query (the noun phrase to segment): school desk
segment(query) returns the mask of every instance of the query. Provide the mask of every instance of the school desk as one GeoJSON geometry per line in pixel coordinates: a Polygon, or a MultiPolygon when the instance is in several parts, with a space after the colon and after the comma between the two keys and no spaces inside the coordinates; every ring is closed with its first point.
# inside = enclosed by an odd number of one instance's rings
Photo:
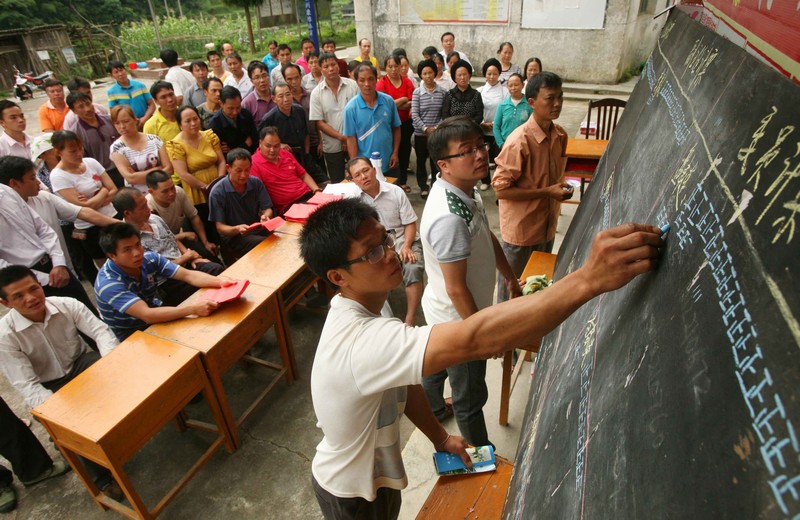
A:
{"type": "MultiPolygon", "coordinates": [[[[565,175],[569,177],[576,177],[581,179],[580,196],[583,197],[584,189],[585,184],[591,181],[596,168],[608,144],[608,140],[573,138],[568,140],[566,152],[567,160],[565,171],[565,175]]],[[[565,203],[578,204],[579,200],[569,200],[565,203]]]]}
{"type": "Polygon", "coordinates": [[[232,448],[232,440],[197,351],[141,332],[136,332],[113,350],[33,410],[33,414],[38,418],[100,507],[114,510],[131,518],[154,519],[211,457],[224,441],[232,448]],[[196,462],[151,510],[144,504],[124,469],[124,464],[167,423],[180,414],[183,408],[201,391],[211,409],[216,425],[217,438],[196,462]],[[109,469],[131,505],[132,509],[104,496],[95,485],[76,455],[80,455],[109,469]]]}

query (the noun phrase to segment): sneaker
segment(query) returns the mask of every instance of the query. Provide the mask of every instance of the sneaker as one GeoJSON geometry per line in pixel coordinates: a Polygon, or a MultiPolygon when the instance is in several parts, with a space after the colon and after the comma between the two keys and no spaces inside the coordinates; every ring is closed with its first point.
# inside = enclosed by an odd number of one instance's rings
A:
{"type": "Polygon", "coordinates": [[[487,191],[489,187],[489,185],[485,183],[481,183],[480,186],[480,190],[483,191],[487,191]]]}
{"type": "Polygon", "coordinates": [[[125,497],[118,483],[112,478],[111,482],[103,488],[102,487],[101,492],[107,497],[117,502],[121,502],[125,497]]]}
{"type": "Polygon", "coordinates": [[[70,466],[66,464],[62,459],[54,462],[50,468],[31,481],[22,481],[23,485],[27,487],[31,486],[48,479],[65,474],[71,470],[70,466]]]}
{"type": "Polygon", "coordinates": [[[12,511],[16,509],[17,503],[17,499],[15,490],[10,486],[1,488],[0,489],[0,513],[7,513],[12,511]]]}
{"type": "Polygon", "coordinates": [[[420,194],[421,198],[423,199],[427,199],[428,195],[429,195],[429,191],[427,190],[422,190],[420,194]]]}

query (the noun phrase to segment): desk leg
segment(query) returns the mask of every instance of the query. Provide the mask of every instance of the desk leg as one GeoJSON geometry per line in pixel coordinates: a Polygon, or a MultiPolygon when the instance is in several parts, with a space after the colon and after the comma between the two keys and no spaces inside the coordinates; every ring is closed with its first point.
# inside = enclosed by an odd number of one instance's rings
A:
{"type": "MultiPolygon", "coordinates": [[[[112,474],[131,505],[137,516],[132,516],[132,518],[151,519],[156,518],[154,517],[136,492],[127,474],[122,468],[122,464],[112,464],[116,467],[109,468],[112,474]]],[[[127,514],[130,509],[109,499],[102,494],[99,498],[108,506],[123,514],[127,514]]]]}
{"type": "MultiPolygon", "coordinates": [[[[238,438],[236,430],[230,428],[224,410],[228,410],[232,422],[233,419],[220,378],[218,387],[215,387],[211,379],[210,373],[206,372],[205,367],[198,356],[197,363],[198,372],[202,381],[202,392],[214,418],[218,432],[224,440],[226,448],[229,453],[233,453],[238,446],[238,438]],[[222,399],[225,399],[225,406],[222,405],[222,399]]],[[[183,411],[178,415],[186,415],[183,411]]]]}
{"type": "Polygon", "coordinates": [[[508,351],[503,354],[502,367],[501,392],[500,401],[499,424],[503,426],[508,426],[508,421],[509,405],[511,388],[512,358],[512,351],[508,351]]]}
{"type": "MultiPolygon", "coordinates": [[[[210,362],[207,367],[207,374],[213,393],[206,387],[202,390],[209,404],[216,398],[222,418],[222,423],[219,427],[226,427],[231,436],[226,439],[226,447],[231,454],[237,448],[241,446],[241,440],[239,436],[237,426],[230,407],[222,382],[220,373],[217,367],[210,362]]],[[[212,413],[215,409],[212,405],[212,413]]]]}
{"type": "Polygon", "coordinates": [[[299,372],[288,328],[287,317],[287,310],[282,296],[279,291],[273,302],[277,307],[276,311],[277,319],[275,325],[279,350],[283,365],[287,369],[285,375],[287,384],[292,384],[294,380],[299,378],[299,372]]]}

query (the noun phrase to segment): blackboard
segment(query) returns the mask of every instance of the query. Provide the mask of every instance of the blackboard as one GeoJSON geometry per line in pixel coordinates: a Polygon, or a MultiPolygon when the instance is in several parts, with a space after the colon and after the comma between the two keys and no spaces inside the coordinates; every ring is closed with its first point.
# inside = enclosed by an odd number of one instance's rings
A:
{"type": "Polygon", "coordinates": [[[630,221],[672,226],[659,267],[620,290],[591,300],[545,339],[536,365],[513,477],[504,511],[504,519],[641,518],[800,518],[800,282],[800,88],[741,49],[673,9],[561,247],[555,273],[556,280],[585,262],[593,235],[603,229],[630,221]]]}

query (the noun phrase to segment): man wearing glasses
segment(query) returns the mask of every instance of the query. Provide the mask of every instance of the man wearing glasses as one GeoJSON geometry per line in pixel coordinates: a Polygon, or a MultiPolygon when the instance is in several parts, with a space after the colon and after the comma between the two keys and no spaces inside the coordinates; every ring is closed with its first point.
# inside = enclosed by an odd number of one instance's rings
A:
{"type": "MultiPolygon", "coordinates": [[[[654,269],[659,247],[663,246],[660,229],[653,226],[629,224],[598,234],[585,265],[564,277],[548,290],[477,312],[476,298],[487,301],[483,293],[470,296],[473,308],[454,315],[456,321],[413,327],[382,313],[390,291],[399,286],[403,278],[400,259],[393,249],[393,239],[372,207],[354,198],[323,205],[309,217],[301,235],[301,256],[313,272],[339,290],[332,300],[317,348],[311,375],[311,390],[316,417],[323,434],[312,463],[312,484],[325,519],[375,518],[397,519],[401,504],[401,491],[408,483],[402,461],[399,427],[400,416],[406,415],[431,442],[434,449],[455,454],[467,462],[465,438],[448,434],[433,414],[420,383],[424,378],[456,365],[495,356],[516,345],[547,334],[583,304],[602,293],[621,287],[638,275],[654,269]]],[[[460,264],[466,284],[480,283],[483,277],[491,299],[495,263],[502,263],[498,247],[490,232],[474,186],[486,173],[488,159],[479,125],[467,119],[451,119],[441,124],[428,141],[432,154],[442,171],[423,215],[423,239],[437,247],[448,241],[462,247],[446,258],[429,256],[426,263],[439,265],[439,286],[449,284],[450,268],[460,264]],[[438,233],[440,224],[454,233],[449,239],[438,233]],[[471,263],[483,262],[485,271],[473,271],[471,263]],[[457,257],[467,251],[464,260],[457,257]]]]}
{"type": "MultiPolygon", "coordinates": [[[[496,238],[490,229],[481,198],[474,185],[488,172],[488,152],[479,126],[467,117],[460,116],[445,120],[428,140],[428,149],[441,173],[434,183],[422,214],[420,229],[428,281],[421,301],[426,321],[430,325],[464,319],[492,304],[496,270],[504,277],[514,295],[521,294],[519,285],[496,238]]],[[[476,360],[454,366],[423,378],[423,386],[435,415],[441,421],[454,414],[462,435],[474,446],[490,445],[482,409],[489,395],[485,381],[486,360],[476,360]],[[444,382],[449,375],[452,392],[452,404],[443,398],[444,382]]]]}

